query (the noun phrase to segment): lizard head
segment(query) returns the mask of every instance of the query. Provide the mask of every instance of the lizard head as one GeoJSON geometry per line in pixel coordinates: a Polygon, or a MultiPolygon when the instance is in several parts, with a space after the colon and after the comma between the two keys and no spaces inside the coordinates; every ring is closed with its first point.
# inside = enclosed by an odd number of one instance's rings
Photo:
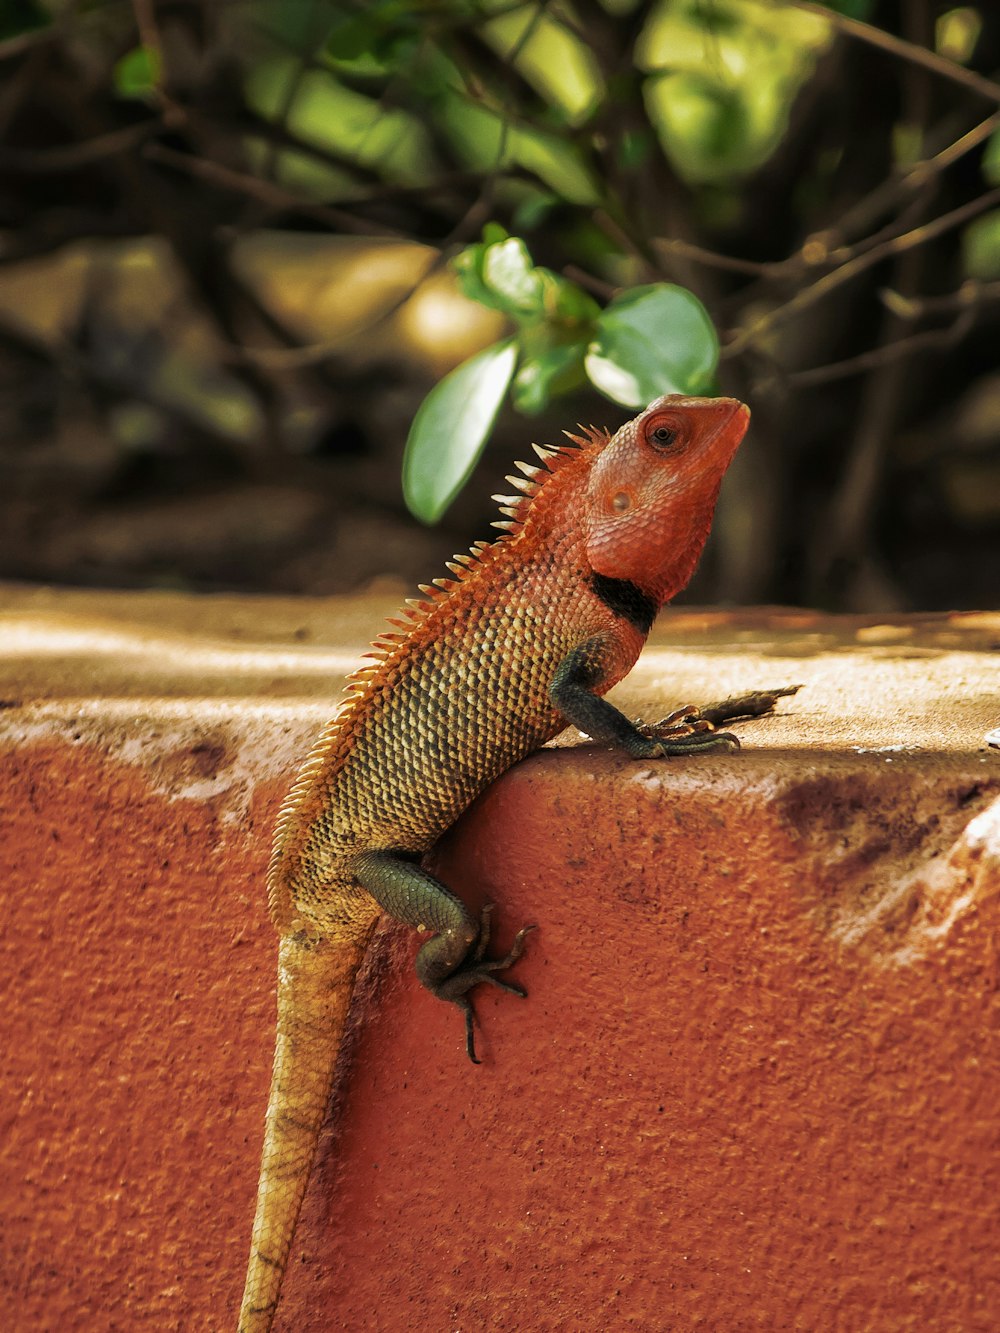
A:
{"type": "Polygon", "coordinates": [[[615,434],[593,461],[587,488],[587,557],[593,571],[610,578],[628,580],[663,603],[684,587],[693,573],[709,530],[722,479],[748,426],[750,410],[736,399],[666,396],[657,400],[615,434]]]}

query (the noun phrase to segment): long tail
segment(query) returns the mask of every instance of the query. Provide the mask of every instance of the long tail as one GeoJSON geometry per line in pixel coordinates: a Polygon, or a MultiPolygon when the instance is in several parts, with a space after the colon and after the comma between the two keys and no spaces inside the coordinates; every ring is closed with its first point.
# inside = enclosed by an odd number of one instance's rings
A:
{"type": "Polygon", "coordinates": [[[276,1308],[300,1208],[310,1174],[320,1130],[329,1103],[335,1066],[358,969],[366,948],[367,935],[357,941],[309,939],[299,935],[283,935],[279,952],[276,1046],[249,1261],[238,1327],[240,1333],[269,1333],[276,1308]]]}

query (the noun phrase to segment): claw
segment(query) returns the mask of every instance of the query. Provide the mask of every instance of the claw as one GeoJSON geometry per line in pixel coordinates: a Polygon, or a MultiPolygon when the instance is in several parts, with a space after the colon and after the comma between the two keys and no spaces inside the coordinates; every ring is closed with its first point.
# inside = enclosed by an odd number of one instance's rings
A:
{"type": "Polygon", "coordinates": [[[654,724],[654,728],[667,728],[686,721],[692,717],[697,716],[698,710],[696,706],[688,704],[674,710],[658,722],[654,724]]]}
{"type": "Polygon", "coordinates": [[[471,1003],[467,997],[459,997],[454,1001],[464,1011],[465,1017],[467,1055],[471,1062],[477,1065],[481,1063],[475,1052],[474,1029],[474,1013],[471,1003]]]}

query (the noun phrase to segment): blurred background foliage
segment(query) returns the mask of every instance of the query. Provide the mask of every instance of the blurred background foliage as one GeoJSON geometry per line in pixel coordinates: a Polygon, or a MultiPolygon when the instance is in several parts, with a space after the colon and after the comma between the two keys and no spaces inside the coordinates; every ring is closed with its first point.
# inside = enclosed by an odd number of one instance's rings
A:
{"type": "MultiPolygon", "coordinates": [[[[872,0],[657,0],[27,0],[0,0],[0,577],[71,583],[330,593],[389,576],[415,582],[486,531],[511,460],[581,420],[614,427],[628,416],[628,387],[600,375],[632,335],[621,319],[648,290],[692,295],[677,317],[696,371],[753,406],[753,425],[725,489],[713,540],[689,599],[810,604],[846,610],[996,606],[1000,587],[1000,5],[872,0]],[[492,357],[511,385],[478,472],[433,528],[407,514],[401,483],[404,443],[419,407],[439,378],[474,356],[492,357]],[[544,318],[497,299],[483,245],[505,243],[544,318]]],[[[450,409],[430,419],[448,467],[450,409]]]]}

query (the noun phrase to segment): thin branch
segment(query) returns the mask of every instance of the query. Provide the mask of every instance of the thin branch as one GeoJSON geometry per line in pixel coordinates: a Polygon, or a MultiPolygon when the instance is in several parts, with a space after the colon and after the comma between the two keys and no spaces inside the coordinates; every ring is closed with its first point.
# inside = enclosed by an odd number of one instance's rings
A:
{"type": "Polygon", "coordinates": [[[185,125],[187,118],[187,111],[170,93],[170,75],[167,64],[166,50],[160,31],[155,8],[154,0],[130,0],[141,44],[151,53],[157,74],[152,93],[165,124],[175,130],[185,125]]]}
{"type": "MultiPolygon", "coordinates": [[[[900,319],[887,308],[881,321],[877,347],[887,351],[864,382],[855,426],[847,450],[845,464],[824,517],[813,553],[813,570],[820,587],[837,592],[837,585],[846,590],[872,567],[872,526],[879,486],[884,476],[887,445],[908,396],[907,370],[904,356],[894,356],[886,350],[903,341],[900,319]]],[[[893,256],[893,281],[904,296],[916,296],[927,253],[919,248],[922,240],[940,229],[943,219],[937,218],[886,242],[886,253],[893,256]]],[[[902,118],[904,126],[923,143],[929,114],[930,88],[927,68],[916,62],[906,65],[902,89],[902,118]]],[[[934,32],[929,0],[917,0],[904,9],[903,22],[908,40],[919,50],[932,41],[934,32]]],[[[931,177],[914,201],[921,214],[929,204],[929,193],[937,188],[937,177],[931,177]]],[[[872,246],[861,259],[880,254],[884,247],[872,246]]]]}
{"type": "Polygon", "coordinates": [[[870,248],[872,243],[881,243],[899,222],[898,218],[871,236],[850,245],[848,238],[871,227],[877,219],[907,196],[924,187],[931,178],[942,172],[984,141],[1000,126],[1000,112],[992,114],[931,156],[889,176],[845,211],[835,223],[807,236],[798,250],[788,257],[760,270],[760,277],[790,276],[850,259],[870,248]]]}
{"type": "Polygon", "coordinates": [[[668,258],[673,255],[694,260],[708,267],[755,277],[763,276],[774,277],[785,274],[800,267],[802,262],[801,251],[782,261],[751,261],[719,253],[678,238],[653,237],[653,248],[668,258]]]}
{"type": "Polygon", "coordinates": [[[335,338],[321,343],[285,348],[252,348],[244,346],[230,346],[228,359],[238,362],[248,362],[263,369],[280,372],[321,365],[353,345],[362,334],[367,334],[393,317],[412,299],[418,289],[440,265],[440,256],[434,256],[425,271],[416,282],[364,323],[345,330],[335,338]]]}
{"type": "Polygon", "coordinates": [[[50,43],[57,40],[62,36],[61,32],[56,30],[56,24],[52,23],[42,29],[34,29],[0,41],[0,62],[16,58],[41,45],[50,43]]]}
{"type": "MultiPolygon", "coordinates": [[[[496,159],[490,172],[482,179],[478,193],[419,277],[412,285],[361,326],[353,327],[332,340],[317,344],[285,348],[251,348],[230,344],[230,359],[278,372],[320,365],[353,343],[362,332],[369,332],[390,319],[412,299],[423,285],[447,263],[448,249],[472,229],[478,230],[488,217],[495,182],[503,167],[511,119],[504,108],[502,112],[501,133],[496,159]]],[[[325,206],[304,204],[271,182],[239,173],[206,159],[193,159],[158,145],[151,145],[147,155],[183,168],[199,177],[245,193],[272,207],[293,207],[313,215],[340,229],[370,235],[374,231],[390,235],[398,234],[355,217],[346,211],[325,206]]],[[[544,0],[506,58],[511,62],[520,54],[553,0],[544,0]]]]}
{"type": "Polygon", "coordinates": [[[1000,110],[985,119],[931,158],[914,164],[903,176],[902,183],[909,187],[920,184],[928,175],[940,172],[952,165],[963,156],[989,138],[1000,125],[1000,110]]]}
{"type": "Polygon", "coordinates": [[[308,202],[268,180],[241,172],[206,158],[192,156],[158,143],[151,143],[145,148],[144,155],[147,159],[175,168],[209,184],[240,194],[275,211],[293,210],[312,217],[336,230],[362,235],[377,235],[402,239],[400,232],[337,207],[308,202]]]}
{"type": "MultiPolygon", "coordinates": [[[[476,198],[451,230],[442,246],[442,253],[481,229],[488,220],[495,198],[497,182],[505,171],[512,116],[502,102],[499,110],[500,132],[494,161],[483,178],[476,198]]],[[[505,58],[507,66],[513,71],[514,63],[524,50],[551,6],[553,0],[543,0],[505,58]]],[[[458,62],[457,67],[465,85],[465,90],[454,90],[459,94],[486,105],[486,99],[477,93],[474,83],[463,71],[462,62],[458,62]]],[[[420,281],[426,280],[427,274],[420,281]]]]}
{"type": "Polygon", "coordinates": [[[1000,103],[1000,84],[974,72],[924,47],[864,22],[844,16],[813,0],[788,0],[792,7],[817,15],[841,32],[915,64],[967,88],[992,101],[1000,103]]]}
{"type": "Polygon", "coordinates": [[[902,234],[890,238],[873,248],[855,256],[809,286],[802,289],[787,302],[764,315],[747,328],[738,331],[722,349],[722,355],[726,357],[737,355],[781,323],[819,301],[831,291],[890,256],[904,253],[926,243],[954,227],[960,225],[1000,202],[1000,186],[929,222],[902,234]]]}
{"type": "Polygon", "coordinates": [[[154,6],[151,0],[131,0],[132,7],[140,42],[152,55],[162,77],[166,81],[165,55],[154,6]]]}
{"type": "Polygon", "coordinates": [[[32,149],[19,149],[0,146],[0,170],[29,175],[57,174],[81,169],[103,160],[131,150],[160,130],[161,125],[158,119],[128,126],[72,144],[50,148],[32,149]]]}
{"type": "Polygon", "coordinates": [[[914,298],[905,296],[891,288],[883,288],[878,293],[880,300],[901,319],[912,321],[928,316],[973,308],[1000,300],[1000,281],[985,282],[975,279],[968,279],[954,292],[935,297],[914,298]]]}
{"type": "Polygon", "coordinates": [[[885,213],[902,198],[920,189],[933,177],[940,174],[987,139],[1000,125],[1000,111],[984,119],[929,158],[914,163],[903,172],[895,172],[845,213],[838,222],[837,227],[829,232],[835,245],[838,237],[847,237],[860,230],[866,230],[877,216],[885,213]]]}
{"type": "Polygon", "coordinates": [[[856,356],[815,368],[787,373],[784,379],[797,388],[813,387],[872,370],[910,356],[919,351],[949,347],[960,341],[968,332],[975,320],[975,310],[970,307],[960,311],[951,325],[946,328],[922,331],[880,346],[856,356]]]}
{"type": "Polygon", "coordinates": [[[566,278],[605,301],[612,299],[621,289],[598,278],[573,264],[567,264],[562,269],[563,274],[566,278]]]}
{"type": "Polygon", "coordinates": [[[615,245],[642,265],[645,271],[645,280],[659,280],[662,274],[651,261],[650,254],[645,253],[641,246],[621,222],[603,207],[598,207],[593,213],[593,222],[615,245]]]}

